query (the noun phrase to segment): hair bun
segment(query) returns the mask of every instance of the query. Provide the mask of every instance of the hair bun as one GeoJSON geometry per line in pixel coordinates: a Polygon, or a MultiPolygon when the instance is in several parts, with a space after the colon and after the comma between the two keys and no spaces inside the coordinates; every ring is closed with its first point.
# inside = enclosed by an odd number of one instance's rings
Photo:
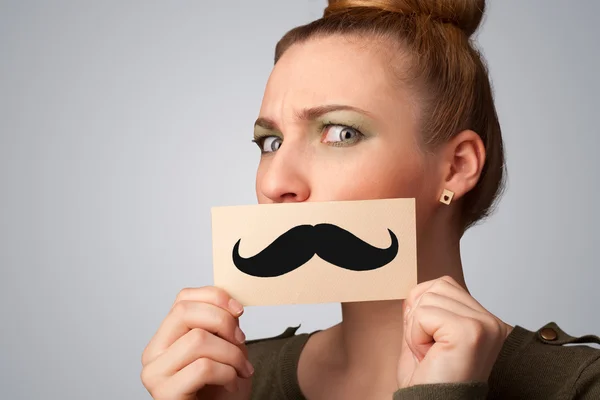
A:
{"type": "Polygon", "coordinates": [[[329,6],[325,9],[324,16],[346,12],[353,8],[360,7],[374,8],[406,15],[418,15],[429,16],[433,19],[443,22],[450,23],[460,28],[467,36],[471,36],[477,29],[482,19],[485,7],[485,0],[328,0],[329,6]]]}

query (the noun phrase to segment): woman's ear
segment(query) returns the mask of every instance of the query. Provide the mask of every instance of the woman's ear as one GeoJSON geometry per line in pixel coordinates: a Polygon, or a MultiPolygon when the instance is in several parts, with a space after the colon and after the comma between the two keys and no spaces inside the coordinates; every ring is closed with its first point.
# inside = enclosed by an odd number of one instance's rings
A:
{"type": "Polygon", "coordinates": [[[486,159],[485,148],[480,136],[475,132],[471,130],[464,130],[447,142],[444,146],[441,163],[442,185],[439,189],[439,198],[443,197],[444,189],[448,190],[454,193],[454,200],[460,199],[468,192],[474,188],[480,177],[486,159]]]}

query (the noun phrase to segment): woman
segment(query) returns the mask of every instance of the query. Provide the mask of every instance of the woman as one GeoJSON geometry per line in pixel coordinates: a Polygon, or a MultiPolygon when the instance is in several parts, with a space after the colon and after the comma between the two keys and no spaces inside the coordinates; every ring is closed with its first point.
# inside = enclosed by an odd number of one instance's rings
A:
{"type": "Polygon", "coordinates": [[[469,38],[481,23],[484,0],[357,0],[330,1],[323,18],[288,32],[277,45],[274,67],[266,88],[254,137],[262,152],[255,185],[259,203],[271,203],[411,197],[417,202],[419,284],[405,301],[370,302],[342,304],[343,322],[322,331],[298,335],[291,328],[278,337],[246,342],[237,320],[244,308],[221,289],[208,287],[183,290],[143,354],[142,382],[155,399],[367,399],[600,398],[600,351],[586,346],[562,347],[566,343],[600,340],[594,337],[571,338],[552,323],[537,332],[512,327],[495,317],[468,294],[463,277],[459,241],[466,229],[487,216],[503,187],[504,165],[502,139],[486,68],[469,38]]]}

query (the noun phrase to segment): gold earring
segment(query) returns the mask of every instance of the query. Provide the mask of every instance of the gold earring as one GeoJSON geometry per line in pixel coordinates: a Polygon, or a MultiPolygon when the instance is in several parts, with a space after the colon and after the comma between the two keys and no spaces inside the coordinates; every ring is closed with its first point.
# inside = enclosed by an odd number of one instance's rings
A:
{"type": "Polygon", "coordinates": [[[454,194],[455,193],[447,189],[444,189],[444,190],[440,198],[440,202],[445,203],[443,204],[449,205],[451,202],[453,198],[454,194]]]}

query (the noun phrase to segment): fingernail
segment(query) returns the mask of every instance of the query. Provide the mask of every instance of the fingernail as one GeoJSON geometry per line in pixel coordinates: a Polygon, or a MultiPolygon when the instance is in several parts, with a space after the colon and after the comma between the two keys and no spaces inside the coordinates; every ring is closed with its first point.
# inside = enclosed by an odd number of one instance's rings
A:
{"type": "Polygon", "coordinates": [[[233,313],[236,315],[240,315],[243,311],[243,306],[238,301],[234,299],[230,299],[229,303],[229,307],[232,313],[233,313]]]}
{"type": "Polygon", "coordinates": [[[238,327],[236,327],[234,337],[235,335],[235,339],[241,344],[245,342],[245,335],[242,330],[238,327]]]}
{"type": "Polygon", "coordinates": [[[248,377],[252,376],[254,372],[254,369],[251,363],[247,360],[246,361],[246,370],[248,373],[248,377]]]}

